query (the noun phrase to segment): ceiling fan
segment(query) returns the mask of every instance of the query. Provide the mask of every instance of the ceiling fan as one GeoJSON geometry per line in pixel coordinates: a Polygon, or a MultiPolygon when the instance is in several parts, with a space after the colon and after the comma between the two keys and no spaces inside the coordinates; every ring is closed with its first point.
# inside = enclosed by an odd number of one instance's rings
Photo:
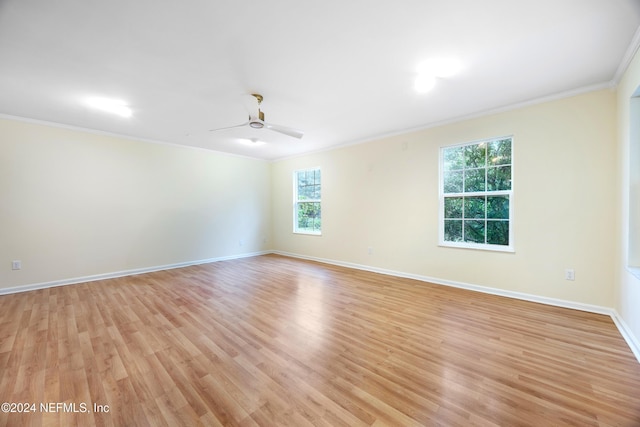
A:
{"type": "Polygon", "coordinates": [[[237,125],[214,129],[210,131],[217,131],[248,126],[255,129],[260,129],[265,128],[285,135],[299,139],[303,137],[304,133],[302,131],[279,125],[268,123],[264,121],[264,113],[260,110],[260,106],[263,100],[263,96],[259,94],[252,94],[250,95],[256,98],[258,106],[258,114],[254,116],[250,114],[247,122],[237,125]]]}

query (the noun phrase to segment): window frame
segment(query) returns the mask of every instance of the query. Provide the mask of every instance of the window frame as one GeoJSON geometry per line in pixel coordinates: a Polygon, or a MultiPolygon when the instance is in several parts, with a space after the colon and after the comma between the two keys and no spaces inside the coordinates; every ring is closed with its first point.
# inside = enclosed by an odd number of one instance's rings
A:
{"type": "MultiPolygon", "coordinates": [[[[447,247],[493,251],[504,252],[515,252],[514,235],[514,149],[514,135],[507,135],[451,145],[441,146],[439,152],[439,246],[447,247]],[[509,190],[502,190],[480,191],[464,192],[464,177],[462,192],[450,193],[444,193],[444,181],[445,169],[444,154],[446,149],[478,145],[484,143],[488,144],[495,141],[505,140],[510,138],[511,144],[511,160],[509,164],[511,168],[510,177],[511,184],[509,190]],[[449,241],[445,240],[445,199],[449,198],[460,197],[464,198],[473,197],[490,197],[493,196],[507,196],[509,201],[508,216],[508,225],[509,229],[508,233],[509,245],[503,245],[484,243],[463,242],[449,241]]],[[[487,175],[489,169],[485,162],[485,182],[487,182],[487,175]]],[[[485,213],[484,220],[487,221],[487,208],[485,204],[485,213]]],[[[464,170],[474,168],[465,168],[464,170]]]]}
{"type": "Polygon", "coordinates": [[[318,231],[311,231],[304,229],[298,229],[298,207],[299,203],[320,203],[320,218],[322,218],[322,172],[320,167],[312,167],[310,168],[298,169],[293,171],[293,233],[296,234],[318,236],[322,236],[322,223],[318,231]],[[299,199],[298,190],[298,177],[300,172],[316,171],[320,172],[320,199],[299,199]]]}

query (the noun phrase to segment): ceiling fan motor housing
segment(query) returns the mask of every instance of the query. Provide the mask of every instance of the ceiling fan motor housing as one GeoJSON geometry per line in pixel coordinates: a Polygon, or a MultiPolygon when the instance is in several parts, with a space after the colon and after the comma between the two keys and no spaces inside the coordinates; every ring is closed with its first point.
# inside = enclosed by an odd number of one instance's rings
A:
{"type": "Polygon", "coordinates": [[[264,127],[264,114],[262,111],[258,110],[258,116],[257,118],[253,117],[251,117],[249,123],[250,127],[254,128],[259,129],[264,127]]]}

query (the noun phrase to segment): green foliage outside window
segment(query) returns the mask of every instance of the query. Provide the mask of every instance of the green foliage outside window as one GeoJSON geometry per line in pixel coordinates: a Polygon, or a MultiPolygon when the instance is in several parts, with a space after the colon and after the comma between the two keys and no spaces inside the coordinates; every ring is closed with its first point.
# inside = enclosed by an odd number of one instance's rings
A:
{"type": "Polygon", "coordinates": [[[296,202],[295,207],[296,213],[295,222],[295,231],[302,233],[319,234],[321,231],[321,173],[320,169],[305,170],[296,171],[295,175],[296,189],[296,202]]]}
{"type": "Polygon", "coordinates": [[[443,170],[442,188],[444,195],[444,241],[507,246],[509,245],[511,175],[512,171],[512,138],[505,138],[459,146],[444,148],[442,152],[443,170]]]}

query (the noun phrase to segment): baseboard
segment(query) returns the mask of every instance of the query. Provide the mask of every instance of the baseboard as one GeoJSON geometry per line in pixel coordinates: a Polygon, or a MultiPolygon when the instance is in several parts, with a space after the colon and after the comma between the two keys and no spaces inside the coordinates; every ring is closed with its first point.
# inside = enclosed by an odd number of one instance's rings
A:
{"type": "Polygon", "coordinates": [[[614,312],[611,316],[616,326],[627,343],[638,361],[640,362],[640,343],[633,333],[628,325],[616,310],[611,310],[614,312]]]}
{"type": "Polygon", "coordinates": [[[440,285],[448,286],[495,295],[565,308],[606,315],[610,316],[623,337],[640,364],[640,344],[624,321],[619,315],[615,309],[602,306],[593,305],[517,292],[460,282],[453,281],[432,277],[373,267],[365,265],[322,258],[306,256],[298,254],[280,251],[273,251],[274,254],[324,263],[398,277],[407,278],[440,285]]]}
{"type": "Polygon", "coordinates": [[[0,295],[4,295],[35,290],[67,285],[90,282],[136,275],[153,272],[173,269],[216,262],[257,256],[272,253],[271,251],[260,251],[256,252],[198,260],[165,265],[148,267],[107,273],[46,282],[19,286],[7,288],[0,288],[0,295]]]}

